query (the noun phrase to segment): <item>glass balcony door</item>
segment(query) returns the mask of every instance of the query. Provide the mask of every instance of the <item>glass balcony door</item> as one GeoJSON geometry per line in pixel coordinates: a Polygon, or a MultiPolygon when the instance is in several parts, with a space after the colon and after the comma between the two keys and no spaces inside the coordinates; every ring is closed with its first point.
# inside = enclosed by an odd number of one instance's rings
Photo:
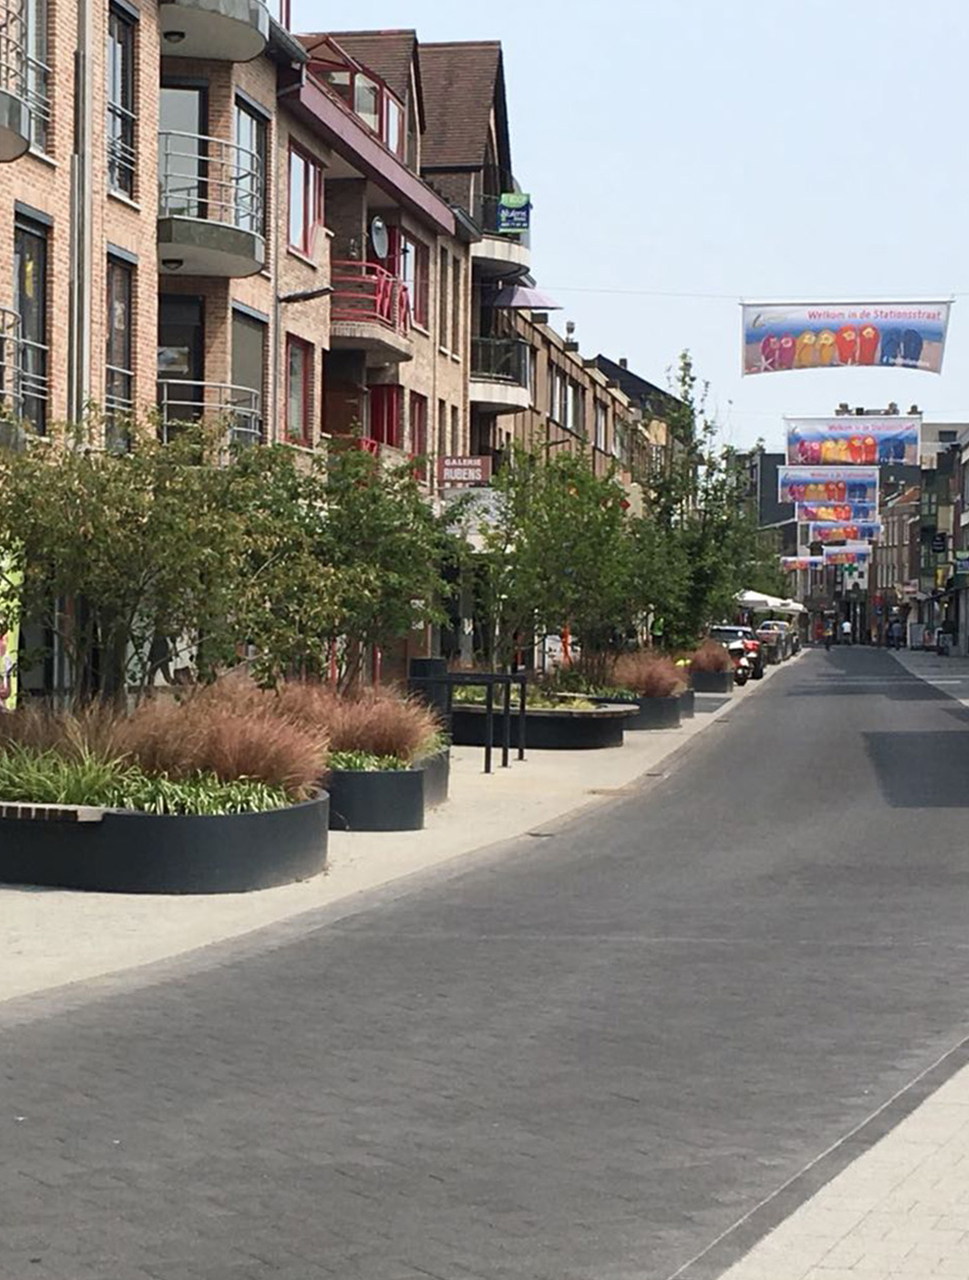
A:
{"type": "Polygon", "coordinates": [[[207,116],[207,95],[204,88],[163,84],[160,101],[160,157],[162,201],[161,216],[176,216],[204,219],[207,215],[207,148],[206,144],[207,116]]]}

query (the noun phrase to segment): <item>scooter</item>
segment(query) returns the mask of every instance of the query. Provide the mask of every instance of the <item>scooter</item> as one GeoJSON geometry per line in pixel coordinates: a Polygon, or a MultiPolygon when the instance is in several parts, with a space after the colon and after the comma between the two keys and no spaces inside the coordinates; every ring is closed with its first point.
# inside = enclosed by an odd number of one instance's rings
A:
{"type": "Polygon", "coordinates": [[[742,639],[737,639],[729,643],[726,647],[734,666],[734,683],[741,687],[747,683],[752,671],[752,666],[742,639]]]}

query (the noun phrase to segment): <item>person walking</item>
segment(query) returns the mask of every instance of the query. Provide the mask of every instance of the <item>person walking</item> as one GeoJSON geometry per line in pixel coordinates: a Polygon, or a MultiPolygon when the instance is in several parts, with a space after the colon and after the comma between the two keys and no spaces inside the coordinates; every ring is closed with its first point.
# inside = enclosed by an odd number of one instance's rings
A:
{"type": "Polygon", "coordinates": [[[852,626],[850,620],[846,618],[841,625],[841,638],[843,643],[849,646],[852,644],[852,626]]]}
{"type": "Polygon", "coordinates": [[[826,651],[830,651],[834,636],[834,626],[833,622],[830,618],[826,618],[824,622],[824,631],[823,629],[824,642],[826,651]]]}

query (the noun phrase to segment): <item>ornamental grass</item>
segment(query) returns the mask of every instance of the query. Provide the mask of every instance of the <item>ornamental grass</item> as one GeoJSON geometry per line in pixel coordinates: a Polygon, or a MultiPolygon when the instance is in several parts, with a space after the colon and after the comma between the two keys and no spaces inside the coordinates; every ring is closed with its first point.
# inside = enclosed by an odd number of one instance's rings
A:
{"type": "Polygon", "coordinates": [[[612,683],[618,687],[630,689],[639,696],[645,698],[669,697],[679,693],[685,686],[685,680],[682,672],[669,657],[644,650],[620,654],[613,665],[611,676],[612,683]]]}
{"type": "Polygon", "coordinates": [[[731,669],[732,663],[729,655],[723,645],[715,641],[708,639],[702,643],[692,655],[689,663],[691,671],[700,672],[725,672],[731,669]]]}

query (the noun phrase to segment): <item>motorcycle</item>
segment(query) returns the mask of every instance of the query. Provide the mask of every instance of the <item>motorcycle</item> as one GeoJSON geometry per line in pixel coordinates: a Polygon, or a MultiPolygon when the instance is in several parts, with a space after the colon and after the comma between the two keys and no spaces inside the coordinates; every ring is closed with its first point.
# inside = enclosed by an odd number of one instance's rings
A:
{"type": "Polygon", "coordinates": [[[734,667],[734,683],[741,687],[746,684],[752,673],[752,665],[743,640],[737,639],[727,644],[726,648],[734,667]]]}

